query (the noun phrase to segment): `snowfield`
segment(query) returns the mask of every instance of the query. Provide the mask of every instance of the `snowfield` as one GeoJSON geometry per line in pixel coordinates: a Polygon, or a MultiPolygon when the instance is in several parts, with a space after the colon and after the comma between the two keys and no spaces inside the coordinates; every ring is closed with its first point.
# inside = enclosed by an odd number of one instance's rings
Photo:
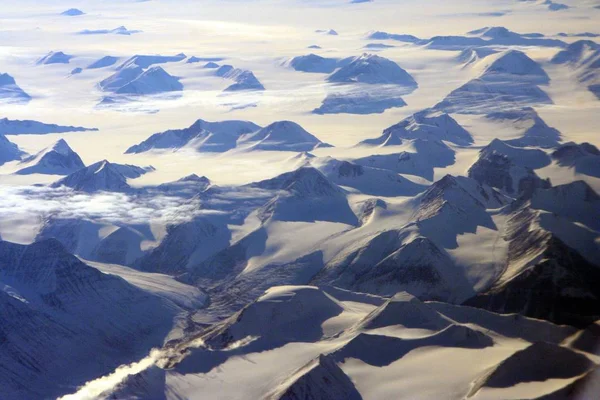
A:
{"type": "Polygon", "coordinates": [[[290,0],[12,1],[5,1],[0,23],[0,400],[186,399],[353,400],[408,399],[562,399],[592,400],[600,395],[600,5],[590,0],[502,0],[491,2],[472,0],[290,0]]]}

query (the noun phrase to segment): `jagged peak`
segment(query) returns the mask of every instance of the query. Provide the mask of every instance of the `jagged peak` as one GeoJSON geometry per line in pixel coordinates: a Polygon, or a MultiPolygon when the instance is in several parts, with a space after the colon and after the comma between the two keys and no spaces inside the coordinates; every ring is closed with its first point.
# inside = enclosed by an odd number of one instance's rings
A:
{"type": "Polygon", "coordinates": [[[205,176],[200,177],[196,174],[191,174],[176,180],[179,182],[205,182],[209,183],[211,181],[205,176]]]}

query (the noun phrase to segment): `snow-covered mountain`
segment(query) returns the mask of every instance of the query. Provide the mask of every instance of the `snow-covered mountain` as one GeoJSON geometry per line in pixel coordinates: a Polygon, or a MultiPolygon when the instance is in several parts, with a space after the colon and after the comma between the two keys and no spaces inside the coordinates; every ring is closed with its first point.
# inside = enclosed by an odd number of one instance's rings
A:
{"type": "Polygon", "coordinates": [[[74,56],[66,54],[61,51],[50,51],[49,53],[39,59],[36,63],[37,65],[60,64],[68,64],[74,56]]]}
{"type": "Polygon", "coordinates": [[[489,55],[497,53],[497,51],[489,48],[483,47],[468,47],[461,51],[456,58],[464,67],[469,66],[477,63],[489,55]]]}
{"type": "Polygon", "coordinates": [[[201,152],[223,152],[236,147],[238,139],[243,135],[258,131],[261,127],[249,121],[228,121],[210,122],[199,119],[189,127],[184,129],[172,130],[154,134],[144,141],[127,149],[126,154],[140,153],[154,149],[178,149],[186,146],[201,152]]]}
{"type": "Polygon", "coordinates": [[[536,318],[546,319],[556,323],[585,326],[599,318],[600,293],[592,283],[600,279],[599,269],[572,247],[592,246],[593,259],[597,261],[597,245],[593,244],[599,236],[570,224],[559,216],[553,216],[529,207],[527,202],[512,213],[509,218],[506,239],[509,243],[508,252],[507,268],[492,287],[467,301],[465,304],[503,313],[518,313],[536,318]]]}
{"type": "Polygon", "coordinates": [[[426,46],[428,48],[439,50],[461,51],[476,47],[480,48],[488,46],[516,46],[555,47],[561,48],[566,46],[565,42],[557,39],[547,38],[543,35],[538,33],[530,33],[522,34],[508,30],[507,28],[499,26],[486,27],[467,32],[466,36],[447,35],[428,38],[419,38],[415,36],[406,34],[397,34],[380,31],[369,33],[366,39],[391,40],[426,46]]]}
{"type": "Polygon", "coordinates": [[[141,143],[130,147],[126,152],[127,154],[140,153],[154,149],[172,149],[189,148],[201,152],[224,152],[236,148],[242,149],[246,151],[256,150],[273,151],[310,151],[319,147],[331,147],[331,145],[322,142],[299,125],[291,121],[277,121],[263,128],[249,121],[228,121],[210,122],[199,120],[188,128],[177,130],[170,130],[153,135],[141,143]]]}
{"type": "Polygon", "coordinates": [[[187,56],[181,53],[174,56],[152,55],[135,55],[124,61],[122,64],[117,67],[117,70],[120,70],[135,66],[146,69],[155,64],[159,64],[173,62],[178,62],[184,60],[187,56]]]}
{"type": "Polygon", "coordinates": [[[78,34],[85,35],[92,35],[107,34],[130,35],[142,32],[139,30],[130,30],[123,26],[118,27],[113,29],[104,29],[92,30],[86,29],[78,32],[78,34]]]}
{"type": "Polygon", "coordinates": [[[21,89],[16,83],[15,79],[10,75],[6,73],[0,73],[0,101],[10,103],[26,103],[31,100],[31,96],[21,89]]]}
{"type": "Polygon", "coordinates": [[[235,83],[224,89],[225,92],[232,92],[250,90],[256,90],[261,91],[266,89],[264,87],[251,71],[235,68],[229,65],[223,65],[216,70],[215,74],[220,77],[233,80],[235,83]]]}
{"type": "Polygon", "coordinates": [[[315,73],[332,73],[338,66],[338,60],[334,58],[326,58],[312,53],[307,55],[293,57],[293,58],[285,63],[283,63],[297,71],[315,73]]]}
{"type": "Polygon", "coordinates": [[[595,399],[600,391],[600,146],[598,102],[593,93],[600,84],[600,30],[593,24],[600,10],[592,0],[565,0],[565,12],[559,0],[475,1],[311,0],[289,1],[73,1],[86,15],[61,15],[65,2],[8,1],[0,21],[0,110],[0,400],[57,399],[61,400],[302,399],[543,400],[595,399]]]}
{"type": "Polygon", "coordinates": [[[427,109],[419,112],[384,130],[382,135],[377,138],[364,140],[359,144],[378,146],[383,147],[402,144],[403,139],[441,140],[451,142],[458,145],[466,146],[473,143],[473,139],[470,133],[457,123],[452,117],[445,113],[434,110],[427,109]]]}
{"type": "Polygon", "coordinates": [[[19,135],[29,134],[36,135],[50,133],[80,132],[89,131],[97,131],[97,128],[88,128],[76,126],[66,126],[54,124],[49,124],[32,120],[14,120],[6,118],[2,118],[0,121],[0,134],[19,135]]]}
{"type": "Polygon", "coordinates": [[[84,15],[86,14],[82,11],[76,8],[71,8],[61,12],[61,15],[66,16],[77,16],[84,15]]]}
{"type": "Polygon", "coordinates": [[[366,114],[383,113],[386,109],[403,107],[407,105],[400,95],[406,94],[404,91],[398,92],[388,89],[381,92],[373,93],[363,88],[359,88],[355,90],[329,93],[320,106],[312,111],[314,114],[366,114]]]}
{"type": "Polygon", "coordinates": [[[429,180],[433,180],[434,172],[434,168],[439,167],[445,167],[453,164],[455,160],[455,151],[439,140],[431,140],[415,139],[408,143],[404,151],[399,153],[387,154],[378,154],[353,160],[355,163],[369,167],[383,169],[392,171],[396,173],[420,176],[429,180]]]}
{"type": "Polygon", "coordinates": [[[454,90],[441,102],[433,108],[449,112],[468,114],[485,114],[534,105],[551,104],[552,100],[538,85],[548,83],[550,78],[540,65],[522,52],[517,50],[509,50],[499,54],[486,57],[490,62],[481,75],[477,78],[471,80],[459,88],[454,90]]]}
{"type": "Polygon", "coordinates": [[[518,383],[528,388],[530,396],[542,396],[548,392],[581,389],[583,382],[573,383],[579,376],[587,376],[595,365],[590,352],[578,352],[562,342],[583,331],[524,317],[505,316],[473,308],[434,302],[421,302],[406,292],[389,299],[326,287],[286,286],[271,288],[238,313],[206,330],[190,344],[180,343],[164,360],[168,369],[154,367],[126,379],[111,393],[114,398],[146,398],[151,394],[161,396],[167,394],[183,398],[193,397],[198,387],[213,390],[219,388],[221,394],[234,398],[295,399],[352,399],[393,397],[402,389],[396,377],[425,369],[429,372],[426,380],[409,380],[411,389],[438,399],[448,397],[449,384],[458,399],[469,395],[475,398],[501,390],[504,397],[518,397],[519,389],[512,386],[518,383]],[[548,379],[558,380],[557,384],[550,387],[538,384],[548,379]],[[561,367],[553,368],[547,359],[561,359],[561,367]],[[428,379],[435,377],[444,384],[431,386],[428,379]],[[240,375],[238,371],[251,366],[253,373],[240,375]],[[223,381],[205,380],[216,373],[223,381]],[[480,364],[481,356],[489,357],[490,363],[480,364]],[[459,368],[456,363],[457,357],[466,361],[459,368]],[[228,382],[235,382],[244,387],[242,391],[228,382]],[[447,374],[449,367],[458,373],[447,374]]]}
{"type": "Polygon", "coordinates": [[[330,181],[314,167],[302,167],[294,171],[282,174],[274,178],[252,184],[253,187],[269,190],[276,191],[277,195],[258,210],[258,217],[263,223],[268,220],[281,221],[303,221],[307,222],[320,221],[328,221],[353,225],[357,224],[356,216],[350,207],[344,191],[330,181]]]}
{"type": "Polygon", "coordinates": [[[272,400],[289,400],[301,398],[320,400],[334,399],[361,400],[362,397],[351,380],[336,363],[333,357],[326,355],[319,355],[319,357],[311,361],[294,373],[273,392],[269,394],[266,398],[272,400]]]}
{"type": "Polygon", "coordinates": [[[136,166],[111,163],[107,160],[103,160],[81,169],[53,183],[51,186],[56,187],[66,186],[78,191],[86,192],[90,193],[100,191],[106,191],[125,192],[132,189],[127,183],[127,179],[134,179],[144,174],[153,170],[152,166],[144,168],[136,166]]]}
{"type": "Polygon", "coordinates": [[[100,241],[93,249],[89,255],[89,259],[111,264],[128,265],[132,263],[143,255],[142,244],[147,238],[143,233],[131,227],[124,226],[116,229],[100,241]]]}
{"type": "Polygon", "coordinates": [[[600,150],[595,146],[589,143],[583,143],[577,144],[573,142],[568,142],[556,149],[552,154],[552,158],[557,161],[559,165],[566,167],[573,168],[578,173],[600,178],[600,150]]]}
{"type": "MultiPolygon", "coordinates": [[[[468,176],[483,184],[485,184],[503,191],[503,192],[515,197],[524,194],[529,194],[534,189],[539,187],[546,188],[550,186],[549,182],[538,177],[529,165],[533,164],[529,152],[534,150],[525,150],[524,153],[513,151],[517,149],[511,147],[496,139],[496,140],[480,151],[480,155],[478,159],[468,170],[468,176]]],[[[545,153],[539,154],[547,157],[545,153]]]]}
{"type": "Polygon", "coordinates": [[[70,392],[89,380],[109,372],[121,364],[131,362],[146,354],[153,347],[161,345],[172,326],[179,309],[174,304],[136,287],[119,277],[103,273],[85,264],[69,253],[56,240],[46,240],[26,246],[0,241],[0,316],[2,323],[3,350],[0,356],[0,378],[4,395],[11,399],[54,398],[70,392]]]}
{"type": "Polygon", "coordinates": [[[26,158],[21,161],[22,167],[15,173],[21,175],[38,173],[42,174],[67,175],[86,167],[81,159],[69,146],[65,140],[61,139],[52,145],[42,150],[36,154],[26,158]]]}
{"type": "Polygon", "coordinates": [[[333,147],[330,145],[322,142],[316,137],[294,122],[290,121],[277,121],[255,132],[240,136],[237,142],[237,146],[251,150],[256,150],[295,151],[299,152],[306,151],[311,151],[317,148],[326,147],[333,147]]]}
{"type": "Polygon", "coordinates": [[[9,141],[5,136],[0,133],[0,165],[1,165],[7,162],[21,159],[23,152],[19,149],[17,145],[9,141]]]}
{"type": "MultiPolygon", "coordinates": [[[[559,345],[545,342],[535,342],[524,349],[516,352],[493,367],[474,382],[474,386],[469,393],[469,397],[479,394],[483,395],[488,391],[492,391],[499,388],[506,388],[521,384],[525,384],[533,382],[541,382],[552,379],[561,379],[576,378],[589,372],[594,365],[588,357],[573,350],[559,345]],[[555,360],[557,364],[545,362],[549,359],[555,360]]],[[[568,398],[568,390],[564,395],[559,392],[557,398],[568,398]]]]}
{"type": "Polygon", "coordinates": [[[202,216],[185,223],[167,226],[166,236],[159,245],[137,260],[132,265],[137,269],[148,272],[156,272],[172,274],[180,274],[187,271],[190,267],[195,266],[229,245],[231,233],[222,220],[202,216]]]}
{"type": "Polygon", "coordinates": [[[417,87],[417,83],[411,75],[394,62],[383,57],[371,54],[364,54],[354,58],[348,63],[328,77],[327,81],[334,83],[355,83],[378,84],[389,84],[400,85],[406,87],[417,87]]]}
{"type": "Polygon", "coordinates": [[[550,164],[551,161],[549,156],[543,150],[530,148],[517,147],[499,139],[494,139],[480,151],[483,153],[488,154],[494,152],[505,155],[515,163],[515,164],[532,169],[537,169],[542,168],[550,164]]]}
{"type": "Polygon", "coordinates": [[[508,122],[522,132],[522,136],[518,138],[505,141],[508,145],[519,147],[529,147],[552,148],[557,147],[562,138],[560,131],[548,125],[538,114],[532,107],[526,107],[521,109],[508,111],[496,112],[486,115],[486,118],[492,121],[503,123],[508,122]]]}
{"type": "Polygon", "coordinates": [[[95,61],[87,66],[86,69],[94,69],[103,68],[114,65],[119,59],[118,57],[110,56],[105,56],[95,61]]]}
{"type": "Polygon", "coordinates": [[[194,174],[190,174],[175,181],[161,184],[156,187],[157,190],[163,193],[181,196],[192,197],[204,191],[211,186],[211,182],[207,177],[194,174]]]}
{"type": "Polygon", "coordinates": [[[396,34],[380,31],[374,31],[368,33],[365,38],[372,40],[393,40],[402,42],[413,43],[417,43],[420,39],[416,36],[405,34],[396,34]]]}
{"type": "MultiPolygon", "coordinates": [[[[179,78],[173,76],[169,74],[160,66],[153,66],[136,74],[134,78],[130,80],[125,84],[114,91],[116,94],[139,95],[148,95],[168,92],[179,91],[183,90],[183,85],[179,82],[179,78]]],[[[122,69],[119,73],[124,71],[122,69]]]]}
{"type": "Polygon", "coordinates": [[[576,72],[578,80],[587,87],[592,93],[600,100],[600,45],[591,40],[580,40],[569,45],[566,49],[559,52],[550,60],[554,64],[563,64],[568,66],[576,72]]]}
{"type": "Polygon", "coordinates": [[[357,189],[360,193],[377,196],[412,196],[424,190],[424,186],[413,182],[391,171],[382,169],[368,167],[351,162],[338,160],[330,157],[314,159],[309,160],[308,164],[313,166],[326,176],[329,180],[337,185],[357,189]]]}
{"type": "Polygon", "coordinates": [[[319,284],[329,284],[351,290],[389,296],[399,291],[408,290],[422,298],[447,300],[468,290],[465,278],[461,277],[447,253],[427,238],[400,231],[386,231],[372,238],[367,242],[358,243],[335,257],[311,282],[319,284]]]}

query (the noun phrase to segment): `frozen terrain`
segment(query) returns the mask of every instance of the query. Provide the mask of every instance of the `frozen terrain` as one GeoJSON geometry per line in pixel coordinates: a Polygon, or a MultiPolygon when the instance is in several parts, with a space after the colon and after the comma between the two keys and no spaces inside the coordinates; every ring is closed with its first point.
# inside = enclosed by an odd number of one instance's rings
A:
{"type": "Polygon", "coordinates": [[[137,399],[141,400],[236,399],[302,400],[463,399],[594,400],[600,392],[600,32],[600,3],[592,0],[420,0],[255,0],[48,1],[22,0],[3,3],[0,19],[0,399],[137,399]]]}

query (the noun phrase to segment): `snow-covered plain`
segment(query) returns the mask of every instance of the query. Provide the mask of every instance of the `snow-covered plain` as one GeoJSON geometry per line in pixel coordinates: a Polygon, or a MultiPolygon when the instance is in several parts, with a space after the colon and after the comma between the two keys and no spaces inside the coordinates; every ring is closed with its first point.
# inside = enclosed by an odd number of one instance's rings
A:
{"type": "Polygon", "coordinates": [[[0,399],[63,398],[68,399],[418,399],[595,398],[600,342],[600,150],[600,3],[594,0],[455,0],[203,0],[0,0],[0,381],[0,399]],[[64,349],[72,349],[54,370],[51,360],[64,349]]]}

